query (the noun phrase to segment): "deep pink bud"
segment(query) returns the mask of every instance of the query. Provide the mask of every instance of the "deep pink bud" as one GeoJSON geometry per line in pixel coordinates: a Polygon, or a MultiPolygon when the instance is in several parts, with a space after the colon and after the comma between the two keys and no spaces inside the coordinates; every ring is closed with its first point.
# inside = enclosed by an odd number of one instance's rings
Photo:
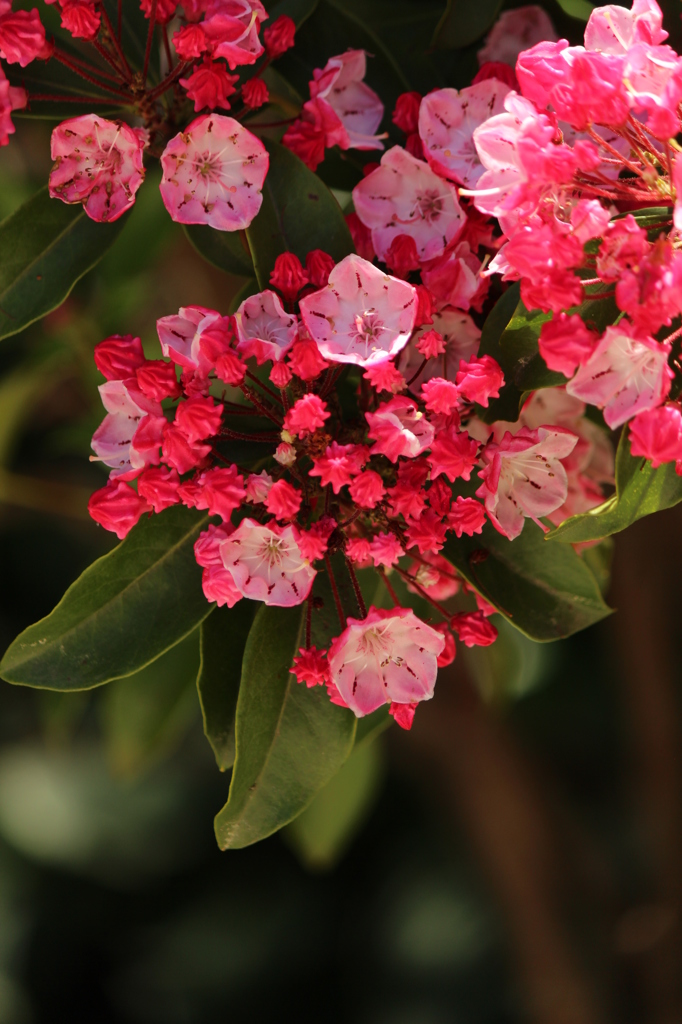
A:
{"type": "Polygon", "coordinates": [[[437,663],[438,667],[445,667],[450,664],[455,660],[456,652],[455,639],[447,623],[443,622],[432,626],[445,637],[445,647],[437,659],[437,663]]]}
{"type": "Polygon", "coordinates": [[[670,404],[641,412],[630,421],[630,432],[631,452],[632,456],[643,456],[650,460],[654,469],[665,463],[682,460],[682,415],[679,406],[670,404]]]}
{"type": "Polygon", "coordinates": [[[226,383],[232,386],[239,386],[244,380],[246,372],[246,366],[235,352],[230,350],[222,354],[218,359],[215,366],[217,376],[226,383]]]}
{"type": "Polygon", "coordinates": [[[191,61],[201,56],[208,48],[209,44],[205,33],[200,24],[193,24],[184,27],[174,34],[173,41],[178,56],[184,61],[191,61]]]}
{"type": "Polygon", "coordinates": [[[259,78],[252,78],[244,83],[241,90],[241,96],[245,106],[251,109],[257,109],[269,101],[269,92],[265,83],[259,78]]]}
{"type": "Polygon", "coordinates": [[[176,470],[163,467],[146,468],[137,479],[138,487],[138,494],[153,506],[154,512],[158,513],[179,502],[178,490],[180,483],[179,477],[176,470]]]}
{"type": "Polygon", "coordinates": [[[422,98],[419,92],[413,91],[401,94],[398,98],[392,116],[392,120],[395,125],[408,135],[417,131],[418,125],[419,110],[422,98]]]}
{"type": "Polygon", "coordinates": [[[399,277],[406,279],[411,271],[418,270],[420,265],[415,241],[412,236],[405,234],[394,236],[385,254],[385,261],[390,270],[399,277]]]}
{"type": "Polygon", "coordinates": [[[281,15],[269,26],[265,28],[262,34],[262,39],[268,56],[272,59],[279,57],[294,45],[296,27],[293,19],[286,15],[281,15]]]}
{"type": "Polygon", "coordinates": [[[481,533],[486,520],[485,508],[480,502],[472,498],[464,498],[460,495],[452,505],[448,517],[448,525],[460,539],[463,534],[470,536],[481,533]]]}
{"type": "Polygon", "coordinates": [[[425,160],[426,158],[423,145],[421,138],[417,132],[413,132],[405,139],[405,150],[412,156],[419,160],[425,160]]]}
{"type": "Polygon", "coordinates": [[[210,515],[219,515],[227,522],[235,509],[239,507],[246,496],[243,477],[235,465],[211,469],[201,474],[198,482],[201,488],[201,492],[196,502],[196,507],[200,509],[207,509],[210,515]]]}
{"type": "Polygon", "coordinates": [[[386,492],[382,479],[379,474],[369,469],[358,474],[352,481],[349,488],[350,494],[354,502],[362,508],[373,509],[379,502],[386,492]]]}
{"type": "Polygon", "coordinates": [[[370,229],[362,223],[356,213],[345,214],[345,219],[352,237],[356,252],[360,256],[370,262],[374,259],[376,254],[374,248],[370,229]]]}
{"type": "Polygon", "coordinates": [[[120,541],[124,538],[144,513],[153,511],[151,505],[130,486],[121,480],[111,481],[104,487],[95,492],[90,498],[88,504],[88,509],[90,516],[107,530],[115,533],[120,541]]]}
{"type": "Polygon", "coordinates": [[[214,62],[206,55],[202,64],[196,67],[189,78],[180,78],[179,83],[185,88],[188,97],[194,104],[195,113],[205,108],[212,110],[217,108],[224,109],[230,109],[230,104],[228,98],[236,92],[235,84],[238,80],[238,75],[230,75],[222,62],[214,62]]]}
{"type": "Polygon", "coordinates": [[[286,414],[284,421],[284,428],[291,434],[303,438],[321,428],[330,415],[326,403],[317,395],[312,392],[301,397],[286,414]]]}
{"type": "Polygon", "coordinates": [[[324,128],[298,118],[287,130],[282,139],[283,144],[299,157],[308,168],[314,171],[324,159],[325,151],[325,133],[324,128]]]}
{"type": "Polygon", "coordinates": [[[204,444],[191,444],[183,433],[174,424],[170,424],[165,428],[162,449],[162,458],[170,466],[182,474],[198,466],[211,453],[211,446],[204,444]]]}
{"type": "Polygon", "coordinates": [[[489,646],[497,639],[498,631],[488,620],[481,611],[462,613],[456,614],[451,620],[450,626],[457,634],[459,638],[467,647],[480,646],[489,646]]]}
{"type": "Polygon", "coordinates": [[[431,324],[433,323],[432,314],[434,310],[434,304],[432,296],[429,290],[423,285],[416,285],[415,287],[417,294],[417,311],[415,321],[415,327],[431,324]]]}
{"type": "Polygon", "coordinates": [[[513,67],[506,63],[498,61],[489,61],[482,64],[479,70],[472,80],[471,85],[493,78],[507,85],[513,90],[518,91],[519,87],[515,72],[513,67]]]}
{"type": "Polygon", "coordinates": [[[140,337],[113,335],[104,340],[96,345],[94,351],[94,360],[98,370],[109,380],[124,380],[135,376],[137,369],[145,364],[145,358],[140,337]]]}
{"type": "Polygon", "coordinates": [[[322,288],[326,286],[329,280],[329,276],[335,265],[333,258],[323,250],[315,249],[308,253],[306,257],[306,273],[311,284],[318,288],[322,288]]]}
{"type": "Polygon", "coordinates": [[[434,358],[444,353],[445,349],[445,343],[442,335],[434,329],[432,329],[423,333],[416,342],[416,348],[423,356],[426,359],[434,358]]]}
{"type": "Polygon", "coordinates": [[[298,683],[305,682],[308,688],[329,682],[329,669],[325,650],[318,651],[314,646],[308,649],[300,648],[299,653],[293,660],[292,672],[296,677],[298,683]]]}
{"type": "Polygon", "coordinates": [[[137,368],[136,372],[137,382],[140,389],[147,397],[159,402],[166,398],[178,398],[182,392],[178,381],[174,364],[161,360],[149,360],[137,368]]]}
{"type": "Polygon", "coordinates": [[[312,380],[318,377],[323,370],[328,368],[329,364],[323,358],[315,342],[310,337],[296,342],[290,351],[288,357],[291,368],[296,376],[306,381],[312,380]]]}
{"type": "Polygon", "coordinates": [[[296,516],[301,506],[302,496],[300,491],[283,478],[273,484],[265,498],[265,505],[268,511],[279,520],[289,520],[296,516]]]}
{"type": "Polygon", "coordinates": [[[284,361],[274,362],[269,378],[274,385],[281,389],[287,387],[291,380],[293,375],[289,366],[284,361]]]}
{"type": "Polygon", "coordinates": [[[175,424],[191,444],[216,435],[220,428],[223,410],[221,405],[217,405],[211,397],[194,397],[179,404],[176,411],[175,424]]]}
{"type": "Polygon", "coordinates": [[[270,276],[270,284],[279,291],[287,302],[293,303],[302,288],[309,283],[309,279],[298,257],[290,251],[277,256],[274,269],[270,276]]]}

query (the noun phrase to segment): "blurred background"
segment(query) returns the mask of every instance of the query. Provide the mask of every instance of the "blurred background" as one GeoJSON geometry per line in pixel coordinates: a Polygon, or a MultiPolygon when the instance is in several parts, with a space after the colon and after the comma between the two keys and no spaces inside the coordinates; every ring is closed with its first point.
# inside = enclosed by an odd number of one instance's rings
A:
{"type": "MultiPolygon", "coordinates": [[[[610,595],[618,615],[579,636],[553,645],[534,645],[500,622],[500,640],[489,649],[460,650],[455,664],[440,674],[435,701],[420,708],[411,734],[393,728],[362,748],[297,823],[254,848],[220,854],[211,821],[226,799],[229,779],[219,773],[204,737],[194,686],[199,647],[195,636],[142,672],[94,691],[62,695],[0,684],[0,1024],[157,1024],[204,1024],[223,1014],[232,1021],[362,1024],[595,1024],[610,1022],[669,1024],[682,1021],[682,815],[678,604],[681,513],[674,509],[639,523],[616,542],[610,595]]],[[[164,212],[157,189],[148,180],[114,247],[60,309],[0,348],[0,641],[3,650],[19,631],[48,612],[88,563],[112,547],[112,538],[87,518],[86,498],[105,481],[101,468],[88,462],[90,436],[102,417],[91,349],[109,333],[140,333],[149,356],[158,356],[154,320],[190,303],[227,310],[242,281],[207,266],[164,212]]],[[[49,169],[49,124],[17,119],[17,134],[0,153],[0,217],[7,216],[45,182],[49,169]]]]}

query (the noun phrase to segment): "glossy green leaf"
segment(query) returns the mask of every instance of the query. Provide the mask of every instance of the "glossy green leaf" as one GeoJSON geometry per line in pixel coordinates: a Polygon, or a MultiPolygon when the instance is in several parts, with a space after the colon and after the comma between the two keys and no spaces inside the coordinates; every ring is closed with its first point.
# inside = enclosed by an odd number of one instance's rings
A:
{"type": "Polygon", "coordinates": [[[125,222],[125,215],[112,224],[99,224],[88,218],[80,205],[67,205],[56,199],[50,199],[46,186],[0,225],[0,339],[15,334],[59,306],[69,294],[76,282],[101,259],[117,237],[125,222]]]}
{"type": "Polygon", "coordinates": [[[177,505],[140,522],[115,549],[95,562],[74,582],[49,616],[26,629],[9,647],[0,664],[0,676],[8,682],[55,690],[83,690],[138,671],[189,634],[211,612],[201,587],[201,570],[194,559],[193,546],[201,530],[207,526],[208,516],[177,505]]]}
{"type": "Polygon", "coordinates": [[[502,0],[480,0],[476,3],[472,3],[468,0],[448,0],[446,9],[436,29],[433,39],[434,47],[444,49],[461,49],[481,38],[489,29],[495,21],[502,6],[502,0]]]}
{"type": "Polygon", "coordinates": [[[254,271],[252,258],[244,237],[241,232],[229,232],[216,230],[206,225],[185,225],[184,230],[192,245],[201,256],[214,266],[229,273],[239,276],[252,277],[254,271]]]}
{"type": "Polygon", "coordinates": [[[320,790],[308,806],[287,828],[285,836],[305,866],[312,870],[330,870],[339,862],[367,818],[379,794],[385,774],[385,756],[382,744],[367,742],[357,745],[349,758],[330,782],[320,790]]]}
{"type": "Polygon", "coordinates": [[[263,204],[257,216],[246,231],[257,279],[261,288],[267,288],[277,256],[286,251],[292,252],[304,262],[309,251],[318,248],[328,253],[338,262],[354,250],[351,236],[339,205],[325,184],[285,147],[269,140],[264,140],[270,155],[270,166],[263,190],[263,204]]]}
{"type": "Polygon", "coordinates": [[[242,661],[247,640],[256,609],[256,602],[243,599],[232,608],[216,608],[201,625],[201,661],[196,682],[203,716],[205,734],[212,748],[219,768],[223,771],[233,766],[235,755],[235,716],[241,676],[242,661]]]}
{"type": "Polygon", "coordinates": [[[282,608],[260,605],[246,644],[236,716],[236,755],[228,801],[214,821],[218,845],[223,849],[244,847],[263,839],[296,817],[340,768],[349,755],[354,742],[355,719],[351,712],[330,703],[324,686],[309,688],[298,683],[290,671],[293,658],[302,642],[304,607],[282,608]]]}
{"type": "Polygon", "coordinates": [[[549,641],[568,636],[595,623],[610,614],[611,610],[604,602],[597,581],[584,561],[569,545],[546,545],[541,529],[528,519],[521,534],[513,542],[501,535],[488,522],[480,536],[456,538],[450,537],[442,553],[451,560],[461,574],[520,631],[535,641],[549,641]]]}
{"type": "Polygon", "coordinates": [[[594,5],[587,0],[557,0],[558,4],[565,13],[572,17],[586,22],[594,9],[594,5]]]}
{"type": "MultiPolygon", "coordinates": [[[[189,636],[141,670],[126,678],[115,681],[100,694],[99,710],[106,755],[113,773],[130,777],[137,775],[168,754],[183,737],[198,712],[194,685],[199,664],[199,631],[195,629],[189,636]]],[[[60,695],[59,700],[72,700],[72,696],[60,695]]]]}
{"type": "Polygon", "coordinates": [[[682,477],[677,475],[674,463],[665,464],[654,470],[649,460],[631,456],[627,425],[622,431],[616,458],[616,493],[604,503],[586,513],[569,518],[549,534],[548,540],[555,539],[569,543],[601,539],[619,532],[642,517],[673,506],[682,501],[682,477]]]}

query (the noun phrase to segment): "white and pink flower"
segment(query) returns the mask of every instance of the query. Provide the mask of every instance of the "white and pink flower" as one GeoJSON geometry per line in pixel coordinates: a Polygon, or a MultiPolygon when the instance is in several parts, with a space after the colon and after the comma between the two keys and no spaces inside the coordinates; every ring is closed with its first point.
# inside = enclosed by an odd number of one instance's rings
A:
{"type": "Polygon", "coordinates": [[[233,577],[236,587],[244,597],[281,607],[291,607],[302,603],[309,594],[316,572],[303,557],[297,542],[294,526],[279,526],[274,523],[262,525],[246,517],[231,535],[219,546],[223,566],[233,577]]]}
{"type": "Polygon", "coordinates": [[[296,339],[298,327],[297,317],[284,311],[280,298],[272,290],[266,290],[243,300],[234,316],[235,327],[238,339],[236,347],[242,358],[255,357],[259,366],[269,360],[276,362],[281,361],[296,339]]]}
{"type": "Polygon", "coordinates": [[[108,380],[98,388],[107,415],[92,437],[92,446],[97,458],[112,470],[110,476],[128,479],[135,476],[147,466],[159,462],[159,451],[166,422],[160,403],[150,399],[140,391],[134,379],[126,380],[108,380]]]}

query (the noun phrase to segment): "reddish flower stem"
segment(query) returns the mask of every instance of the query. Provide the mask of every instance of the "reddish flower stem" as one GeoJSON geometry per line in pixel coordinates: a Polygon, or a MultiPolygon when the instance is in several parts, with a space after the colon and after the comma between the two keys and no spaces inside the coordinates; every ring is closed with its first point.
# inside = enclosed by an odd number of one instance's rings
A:
{"type": "Polygon", "coordinates": [[[364,619],[367,617],[367,612],[362,593],[351,561],[346,555],[345,558],[346,564],[353,588],[360,613],[361,618],[364,619]]]}
{"type": "Polygon", "coordinates": [[[346,621],[335,578],[332,570],[331,561],[327,553],[324,558],[325,564],[329,577],[337,612],[342,630],[346,628],[346,621]]]}
{"type": "Polygon", "coordinates": [[[429,359],[425,358],[424,359],[414,375],[410,379],[407,383],[408,387],[417,379],[424,369],[429,359]]]}
{"type": "Polygon", "coordinates": [[[386,573],[383,567],[377,567],[377,572],[382,579],[394,604],[395,608],[400,606],[400,602],[394,589],[389,581],[386,573]]]}
{"type": "Polygon", "coordinates": [[[151,49],[156,21],[156,13],[158,4],[158,0],[152,0],[151,7],[149,25],[145,50],[142,78],[146,83],[150,59],[151,49]]]}
{"type": "Polygon", "coordinates": [[[168,66],[169,72],[172,71],[174,65],[173,60],[168,33],[167,25],[165,23],[162,27],[162,38],[168,66]]]}
{"type": "Polygon", "coordinates": [[[123,98],[129,100],[128,93],[120,89],[114,88],[99,81],[71,61],[66,55],[55,49],[53,56],[59,62],[66,66],[75,73],[92,84],[103,91],[123,98]]]}
{"type": "Polygon", "coordinates": [[[395,570],[414,587],[425,600],[430,604],[449,622],[452,616],[450,612],[443,606],[429,595],[416,581],[416,579],[396,565],[395,570]]]}
{"type": "Polygon", "coordinates": [[[118,81],[126,77],[119,63],[107,49],[95,38],[92,43],[100,55],[117,74],[117,78],[114,80],[118,81]]]}
{"type": "Polygon", "coordinates": [[[246,375],[252,381],[257,384],[273,399],[279,403],[281,397],[272,390],[263,382],[250,371],[247,370],[246,375]]]}
{"type": "Polygon", "coordinates": [[[107,28],[109,36],[120,61],[124,75],[128,80],[132,80],[132,71],[126,57],[121,45],[122,25],[122,0],[118,1],[118,17],[117,32],[115,32],[112,24],[104,4],[99,5],[107,28]]]}
{"type": "Polygon", "coordinates": [[[175,82],[191,65],[192,61],[185,61],[175,66],[173,70],[166,77],[162,82],[147,93],[147,100],[155,100],[171,87],[175,82]]]}
{"type": "Polygon", "coordinates": [[[311,629],[312,607],[312,596],[309,596],[307,600],[305,631],[305,648],[309,649],[311,645],[311,629]]]}

